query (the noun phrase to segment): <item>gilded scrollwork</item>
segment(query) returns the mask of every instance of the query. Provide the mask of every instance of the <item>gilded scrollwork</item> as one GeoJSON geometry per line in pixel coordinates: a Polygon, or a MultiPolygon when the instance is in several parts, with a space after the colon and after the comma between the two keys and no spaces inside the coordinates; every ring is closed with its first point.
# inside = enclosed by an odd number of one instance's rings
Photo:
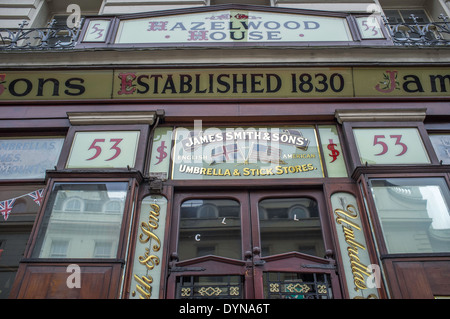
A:
{"type": "Polygon", "coordinates": [[[189,297],[191,294],[191,288],[183,288],[185,287],[181,288],[181,296],[184,297],[189,297]]]}
{"type": "Polygon", "coordinates": [[[279,292],[280,290],[280,285],[277,283],[271,283],[270,286],[270,292],[279,292]]]}
{"type": "Polygon", "coordinates": [[[238,296],[240,294],[238,285],[237,287],[230,287],[230,295],[233,296],[238,296]]]}
{"type": "Polygon", "coordinates": [[[289,292],[296,293],[307,293],[312,289],[306,284],[302,284],[299,283],[295,284],[290,284],[286,286],[286,288],[289,292]]]}
{"type": "Polygon", "coordinates": [[[220,295],[222,293],[222,289],[221,289],[218,287],[202,287],[197,291],[199,292],[201,296],[211,296],[215,295],[216,296],[220,295]]]}

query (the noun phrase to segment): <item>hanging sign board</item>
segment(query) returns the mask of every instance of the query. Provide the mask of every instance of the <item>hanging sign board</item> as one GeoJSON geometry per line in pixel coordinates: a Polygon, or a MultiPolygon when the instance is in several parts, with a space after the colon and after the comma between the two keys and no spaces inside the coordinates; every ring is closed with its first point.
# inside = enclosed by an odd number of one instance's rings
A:
{"type": "Polygon", "coordinates": [[[294,178],[323,177],[323,171],[321,163],[321,156],[314,127],[293,127],[265,128],[229,128],[225,129],[211,128],[202,131],[180,128],[176,130],[175,143],[173,157],[173,179],[207,179],[294,178]]]}

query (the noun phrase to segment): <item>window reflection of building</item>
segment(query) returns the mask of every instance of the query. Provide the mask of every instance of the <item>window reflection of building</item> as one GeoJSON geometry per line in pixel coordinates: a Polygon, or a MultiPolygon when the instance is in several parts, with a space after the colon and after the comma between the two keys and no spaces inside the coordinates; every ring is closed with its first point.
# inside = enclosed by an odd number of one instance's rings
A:
{"type": "Polygon", "coordinates": [[[450,252],[450,215],[449,204],[450,196],[444,180],[433,178],[435,179],[404,179],[372,180],[372,189],[379,219],[380,219],[389,253],[423,253],[450,252]]]}
{"type": "Polygon", "coordinates": [[[208,255],[215,255],[237,259],[241,259],[241,234],[240,211],[240,206],[237,201],[225,199],[221,200],[199,200],[195,199],[184,202],[181,207],[179,249],[179,254],[180,260],[183,260],[208,255]]]}
{"type": "Polygon", "coordinates": [[[56,184],[49,208],[46,212],[46,227],[39,235],[39,244],[33,255],[43,258],[112,258],[116,256],[127,186],[127,183],[93,183],[91,184],[56,184]]]}
{"type": "MultiPolygon", "coordinates": [[[[238,202],[231,200],[188,200],[182,204],[180,223],[179,254],[181,260],[208,255],[212,255],[240,259],[241,236],[240,231],[240,206],[238,202]]],[[[267,256],[295,251],[324,258],[325,253],[320,220],[318,212],[317,202],[308,198],[278,198],[262,200],[259,205],[259,221],[262,246],[262,256],[267,256]],[[281,232],[285,236],[280,236],[281,232]]]]}
{"type": "Polygon", "coordinates": [[[315,200],[307,198],[279,198],[275,199],[268,199],[262,200],[259,204],[259,212],[262,252],[262,256],[267,256],[295,251],[306,254],[321,257],[325,255],[320,221],[317,203],[315,200]],[[280,237],[280,233],[285,234],[280,237]]]}

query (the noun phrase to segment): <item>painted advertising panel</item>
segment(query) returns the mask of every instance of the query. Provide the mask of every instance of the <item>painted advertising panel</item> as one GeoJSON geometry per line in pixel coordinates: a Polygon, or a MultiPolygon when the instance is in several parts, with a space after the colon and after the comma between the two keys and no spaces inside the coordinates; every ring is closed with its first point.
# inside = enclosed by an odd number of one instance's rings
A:
{"type": "Polygon", "coordinates": [[[53,169],[57,163],[64,142],[64,138],[49,138],[6,138],[0,140],[0,179],[4,180],[25,179],[45,179],[46,170],[53,169]]]}
{"type": "Polygon", "coordinates": [[[228,128],[224,129],[214,128],[209,128],[203,131],[197,131],[193,129],[180,128],[176,130],[173,158],[173,167],[172,171],[173,179],[233,179],[294,178],[323,177],[323,171],[320,151],[317,140],[315,127],[310,126],[303,127],[292,127],[228,128]]]}

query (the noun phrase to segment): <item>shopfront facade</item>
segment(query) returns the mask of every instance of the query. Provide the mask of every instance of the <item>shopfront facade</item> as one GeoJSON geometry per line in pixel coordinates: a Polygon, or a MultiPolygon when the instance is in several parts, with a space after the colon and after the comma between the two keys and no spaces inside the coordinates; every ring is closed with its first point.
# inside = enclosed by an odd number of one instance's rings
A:
{"type": "Polygon", "coordinates": [[[414,48],[396,46],[380,15],[232,4],[152,12],[87,16],[80,29],[77,43],[69,50],[1,52],[5,58],[0,71],[0,126],[2,239],[0,259],[11,261],[10,271],[2,271],[2,298],[105,298],[178,299],[182,298],[283,299],[385,299],[442,298],[450,296],[450,99],[450,73],[449,46],[414,48]]]}

